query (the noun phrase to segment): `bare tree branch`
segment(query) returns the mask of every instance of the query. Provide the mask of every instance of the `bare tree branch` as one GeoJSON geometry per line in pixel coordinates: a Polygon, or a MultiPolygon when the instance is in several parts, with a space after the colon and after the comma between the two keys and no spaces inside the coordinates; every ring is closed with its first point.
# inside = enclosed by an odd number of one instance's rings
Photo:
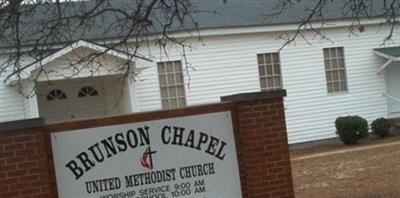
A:
{"type": "MultiPolygon", "coordinates": [[[[155,43],[159,49],[160,57],[168,56],[168,45],[175,45],[180,49],[185,63],[187,72],[195,70],[185,53],[192,48],[186,39],[171,37],[171,31],[189,30],[188,34],[201,40],[200,31],[201,26],[193,15],[202,12],[219,15],[215,10],[197,10],[193,8],[193,0],[96,0],[87,1],[59,0],[0,0],[0,42],[5,43],[10,51],[8,59],[0,64],[0,75],[7,75],[6,81],[13,79],[21,80],[26,72],[30,72],[34,68],[37,72],[34,81],[40,76],[47,78],[52,71],[48,71],[42,64],[42,60],[56,51],[77,41],[83,39],[105,48],[103,51],[94,51],[89,54],[78,54],[79,60],[70,59],[65,69],[74,70],[72,74],[64,77],[72,78],[87,70],[92,75],[100,71],[114,72],[102,63],[102,58],[112,51],[119,51],[130,57],[115,68],[127,78],[135,80],[137,73],[132,67],[132,62],[139,58],[144,58],[137,53],[147,50],[155,43]],[[27,59],[33,60],[30,64],[26,64],[27,59]]],[[[300,5],[300,2],[308,6],[303,9],[305,14],[298,19],[295,31],[283,33],[279,38],[283,40],[279,51],[291,44],[295,43],[298,38],[310,44],[308,34],[313,34],[315,38],[330,41],[323,29],[330,6],[341,3],[343,12],[338,18],[345,18],[350,19],[349,34],[356,35],[364,30],[363,20],[371,17],[382,17],[390,27],[386,36],[383,40],[384,43],[390,41],[399,25],[400,0],[275,0],[276,4],[272,11],[265,14],[265,20],[278,20],[281,15],[300,5]],[[372,8],[379,1],[384,7],[378,10],[372,8]]],[[[231,0],[222,0],[225,4],[229,4],[231,0]]]]}
{"type": "MultiPolygon", "coordinates": [[[[288,45],[293,43],[299,37],[306,42],[310,43],[304,34],[307,33],[312,32],[322,40],[326,40],[331,41],[324,33],[322,29],[326,22],[325,17],[327,11],[329,11],[329,7],[336,3],[341,3],[343,11],[342,16],[337,16],[337,18],[350,19],[351,23],[348,28],[350,34],[356,36],[358,32],[364,32],[364,26],[361,21],[364,19],[369,19],[372,17],[382,17],[386,19],[386,21],[383,25],[389,25],[390,29],[387,35],[383,40],[383,44],[391,40],[395,29],[399,27],[400,0],[382,0],[384,7],[381,9],[373,9],[375,4],[379,3],[378,0],[318,0],[309,2],[313,2],[306,10],[306,16],[301,18],[301,20],[297,25],[296,31],[292,33],[286,33],[279,38],[284,41],[279,50],[280,51],[288,45]],[[318,25],[317,28],[314,26],[318,25]]],[[[274,12],[266,15],[266,19],[273,19],[281,16],[285,12],[298,5],[304,0],[279,0],[274,7],[274,12]]]]}
{"type": "Polygon", "coordinates": [[[191,4],[189,0],[142,0],[122,1],[100,0],[83,2],[52,0],[44,1],[0,0],[0,38],[9,45],[13,51],[7,60],[1,63],[0,75],[7,75],[5,81],[16,78],[20,81],[22,72],[39,63],[39,68],[35,68],[39,73],[36,77],[48,72],[41,63],[44,58],[62,46],[68,45],[82,39],[91,39],[91,33],[112,41],[107,43],[101,42],[96,44],[106,47],[104,51],[91,53],[77,60],[70,60],[68,67],[75,68],[75,73],[65,78],[72,78],[84,70],[88,70],[94,73],[106,68],[99,60],[110,51],[122,51],[129,57],[118,70],[123,72],[125,76],[134,79],[138,72],[132,70],[132,61],[141,57],[137,55],[139,48],[148,47],[148,38],[158,33],[157,42],[162,49],[168,43],[174,43],[182,47],[182,51],[185,52],[184,48],[189,46],[181,41],[169,36],[170,30],[177,26],[181,28],[188,26],[198,28],[191,15],[191,4]],[[33,59],[35,64],[28,64],[22,65],[23,59],[27,57],[33,59]],[[24,50],[27,46],[32,50],[24,50]],[[93,68],[94,64],[98,68],[93,68]]]}

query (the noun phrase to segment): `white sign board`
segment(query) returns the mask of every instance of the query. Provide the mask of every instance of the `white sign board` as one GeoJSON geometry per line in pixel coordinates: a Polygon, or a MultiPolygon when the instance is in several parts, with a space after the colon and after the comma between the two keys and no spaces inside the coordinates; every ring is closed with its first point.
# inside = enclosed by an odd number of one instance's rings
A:
{"type": "Polygon", "coordinates": [[[180,197],[203,198],[215,198],[222,197],[237,198],[241,197],[240,181],[231,116],[230,112],[213,113],[127,124],[52,133],[51,137],[59,198],[171,198],[180,197]]]}

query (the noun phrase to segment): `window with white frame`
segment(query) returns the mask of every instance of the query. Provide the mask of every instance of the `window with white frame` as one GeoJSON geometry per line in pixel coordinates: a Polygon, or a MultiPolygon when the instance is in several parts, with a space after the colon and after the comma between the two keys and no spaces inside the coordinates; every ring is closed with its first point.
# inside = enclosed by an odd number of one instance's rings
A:
{"type": "Polygon", "coordinates": [[[343,47],[336,47],[334,48],[327,48],[323,49],[324,59],[326,78],[327,85],[327,89],[328,93],[344,92],[348,91],[347,83],[346,70],[344,56],[344,52],[343,47]]]}
{"type": "Polygon", "coordinates": [[[158,65],[158,70],[160,87],[162,106],[163,109],[171,109],[186,106],[186,101],[184,83],[183,77],[182,66],[181,61],[169,61],[167,62],[160,62],[156,65],[158,65]]]}
{"type": "Polygon", "coordinates": [[[266,90],[282,89],[282,82],[281,73],[280,62],[279,53],[267,53],[263,54],[258,54],[257,56],[259,73],[261,90],[265,91],[266,90]]]}

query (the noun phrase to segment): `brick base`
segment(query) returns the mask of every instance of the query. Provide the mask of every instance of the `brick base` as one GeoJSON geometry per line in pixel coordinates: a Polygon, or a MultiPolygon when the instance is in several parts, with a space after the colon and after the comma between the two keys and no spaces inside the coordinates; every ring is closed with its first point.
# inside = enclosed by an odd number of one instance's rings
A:
{"type": "Polygon", "coordinates": [[[18,131],[0,132],[0,197],[33,197],[57,197],[54,193],[52,194],[51,186],[55,184],[50,177],[49,172],[50,168],[48,158],[46,154],[46,146],[44,134],[42,128],[33,128],[18,131]]]}
{"type": "Polygon", "coordinates": [[[57,197],[54,169],[52,160],[49,135],[51,132],[109,125],[172,117],[230,110],[232,114],[239,165],[243,198],[264,198],[268,197],[281,198],[294,198],[288,144],[285,123],[283,100],[286,91],[275,91],[273,92],[259,92],[222,97],[223,103],[200,106],[174,110],[146,113],[141,113],[133,115],[105,118],[46,126],[33,126],[23,129],[23,122],[16,122],[17,129],[13,129],[9,122],[5,125],[0,123],[0,156],[0,197],[32,198],[37,197],[57,197]]]}

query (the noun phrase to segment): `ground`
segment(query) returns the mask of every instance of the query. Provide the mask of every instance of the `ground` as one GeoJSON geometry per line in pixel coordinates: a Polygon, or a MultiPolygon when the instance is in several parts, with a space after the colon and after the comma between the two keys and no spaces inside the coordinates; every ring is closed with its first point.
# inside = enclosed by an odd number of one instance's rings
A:
{"type": "Polygon", "coordinates": [[[395,136],[384,139],[370,139],[353,146],[335,145],[316,148],[292,151],[291,154],[293,179],[296,198],[329,198],[334,197],[347,198],[396,198],[400,197],[400,136],[395,136]]]}

